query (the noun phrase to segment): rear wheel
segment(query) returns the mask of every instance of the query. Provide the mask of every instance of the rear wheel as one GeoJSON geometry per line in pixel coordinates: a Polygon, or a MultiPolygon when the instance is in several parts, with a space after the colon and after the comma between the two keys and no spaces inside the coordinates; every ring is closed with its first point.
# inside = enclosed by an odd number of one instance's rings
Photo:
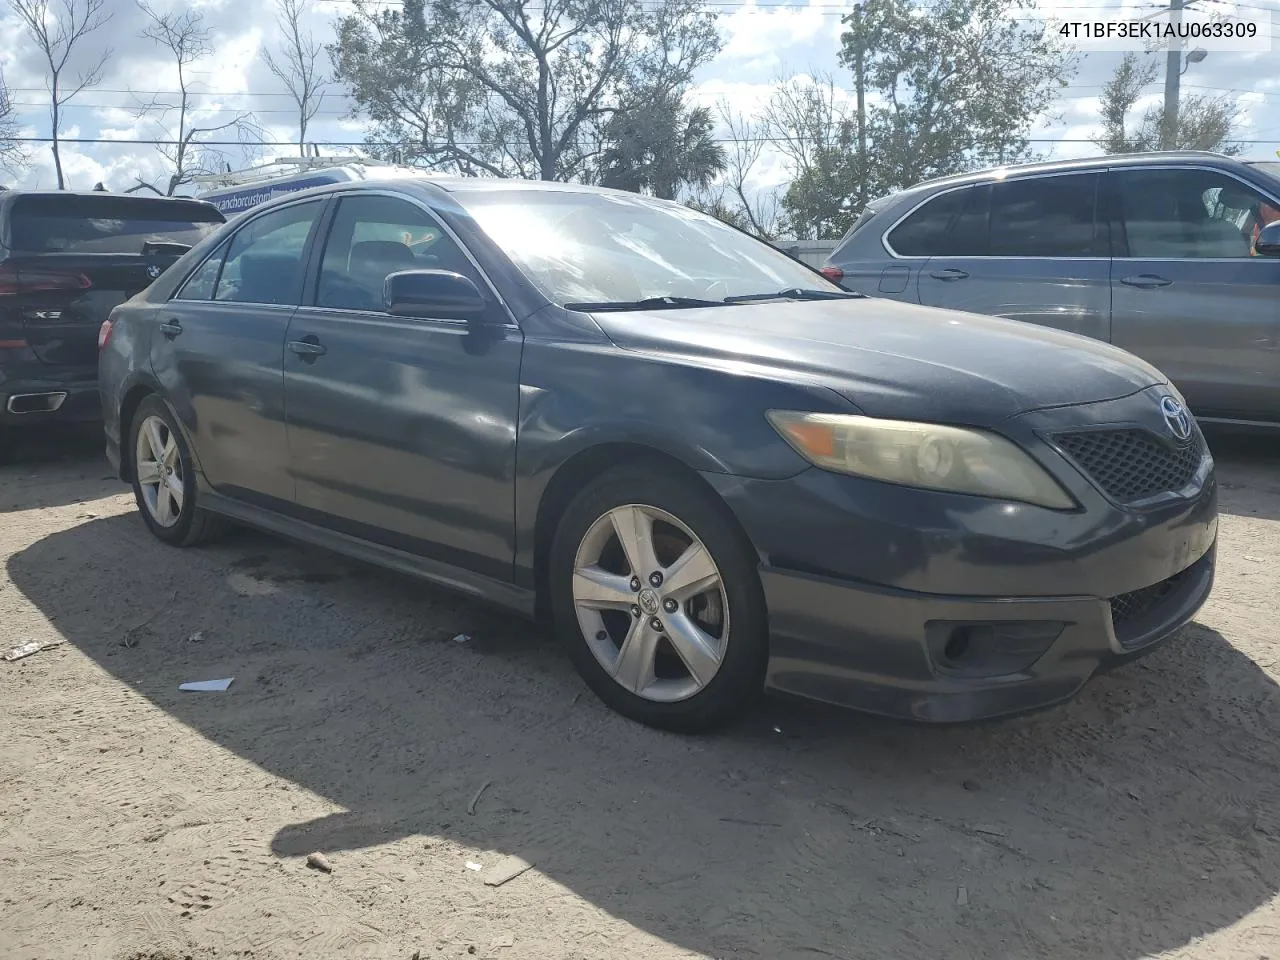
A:
{"type": "Polygon", "coordinates": [[[191,546],[208,540],[220,533],[223,525],[220,518],[198,507],[196,481],[190,453],[169,409],[158,397],[150,396],[142,401],[133,418],[130,443],[132,484],[139,510],[147,526],[158,539],[175,546],[191,546]]]}
{"type": "Polygon", "coordinates": [[[743,543],[726,508],[711,493],[680,477],[647,469],[625,468],[603,475],[574,498],[561,521],[550,552],[550,585],[557,630],[567,643],[580,674],[603,701],[623,715],[657,727],[690,732],[722,725],[742,713],[762,687],[767,651],[767,618],[753,553],[743,543]]]}

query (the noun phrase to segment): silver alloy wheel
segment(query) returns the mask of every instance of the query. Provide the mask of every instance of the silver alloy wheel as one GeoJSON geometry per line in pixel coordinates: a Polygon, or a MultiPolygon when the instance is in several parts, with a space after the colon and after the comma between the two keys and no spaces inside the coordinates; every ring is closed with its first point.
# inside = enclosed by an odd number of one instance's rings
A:
{"type": "Polygon", "coordinates": [[[664,511],[647,505],[629,504],[614,508],[597,519],[584,535],[575,556],[572,591],[578,623],[593,654],[612,678],[629,691],[651,701],[672,702],[687,699],[706,687],[718,672],[729,644],[729,608],[721,575],[707,548],[681,521],[664,511]]]}
{"type": "Polygon", "coordinates": [[[184,489],[182,465],[176,438],[163,419],[157,416],[148,416],[138,431],[135,455],[135,472],[145,505],[153,520],[162,527],[172,527],[180,519],[184,498],[184,489]]]}

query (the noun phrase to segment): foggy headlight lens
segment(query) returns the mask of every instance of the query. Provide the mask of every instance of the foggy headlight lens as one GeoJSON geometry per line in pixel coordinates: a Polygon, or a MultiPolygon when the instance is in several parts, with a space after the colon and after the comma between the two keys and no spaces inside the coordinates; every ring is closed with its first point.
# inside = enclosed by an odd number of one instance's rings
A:
{"type": "Polygon", "coordinates": [[[1013,443],[995,434],[968,428],[849,415],[772,411],[766,415],[775,429],[808,461],[824,469],[905,485],[1029,503],[1056,509],[1073,509],[1075,502],[1037,462],[1013,443]]]}

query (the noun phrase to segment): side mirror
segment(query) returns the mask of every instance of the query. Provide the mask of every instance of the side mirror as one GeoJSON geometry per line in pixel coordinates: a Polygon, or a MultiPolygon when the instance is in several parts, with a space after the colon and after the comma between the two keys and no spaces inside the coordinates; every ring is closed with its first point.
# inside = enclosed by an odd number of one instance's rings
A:
{"type": "Polygon", "coordinates": [[[1280,220],[1263,227],[1255,244],[1256,255],[1261,257],[1280,258],[1280,220]]]}
{"type": "Polygon", "coordinates": [[[411,270],[389,274],[384,283],[384,308],[390,315],[417,318],[471,320],[479,319],[487,310],[488,304],[478,288],[470,279],[457,273],[444,270],[411,270]]]}

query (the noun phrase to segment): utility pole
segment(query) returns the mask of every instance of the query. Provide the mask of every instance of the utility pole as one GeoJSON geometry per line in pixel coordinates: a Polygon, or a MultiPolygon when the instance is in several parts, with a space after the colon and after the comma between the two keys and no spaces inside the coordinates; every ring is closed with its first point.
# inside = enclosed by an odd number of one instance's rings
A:
{"type": "Polygon", "coordinates": [[[864,40],[861,2],[856,2],[853,13],[854,27],[854,66],[857,116],[858,152],[858,211],[862,212],[867,202],[867,158],[864,67],[864,40]]]}
{"type": "MultiPolygon", "coordinates": [[[[1182,58],[1180,42],[1176,35],[1169,38],[1166,66],[1163,121],[1161,135],[1161,149],[1171,150],[1176,148],[1178,132],[1180,89],[1180,79],[1182,68],[1182,58]]],[[[1170,24],[1176,29],[1181,22],[1181,11],[1190,4],[1182,0],[1170,0],[1170,24]]]]}

